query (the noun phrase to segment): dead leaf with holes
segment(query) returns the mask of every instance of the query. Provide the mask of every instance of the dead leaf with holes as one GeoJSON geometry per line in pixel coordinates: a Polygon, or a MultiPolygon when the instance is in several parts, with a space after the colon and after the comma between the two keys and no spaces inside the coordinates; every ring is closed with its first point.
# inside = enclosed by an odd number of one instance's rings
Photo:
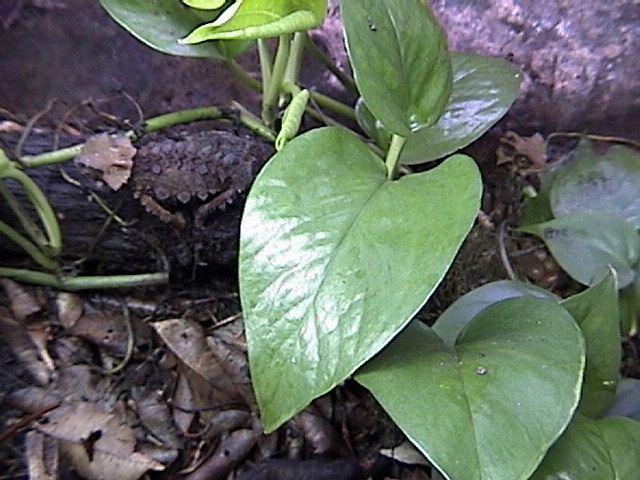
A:
{"type": "Polygon", "coordinates": [[[497,158],[496,165],[511,164],[519,173],[534,173],[539,172],[545,169],[547,164],[547,159],[546,142],[544,138],[539,132],[529,137],[521,137],[516,132],[508,131],[499,139],[500,144],[496,152],[497,158]]]}
{"type": "Polygon", "coordinates": [[[139,452],[134,451],[136,443],[134,432],[129,426],[123,423],[112,413],[103,410],[88,402],[78,401],[64,403],[59,407],[45,415],[46,420],[37,424],[38,430],[59,440],[61,452],[67,461],[71,462],[78,473],[89,480],[136,480],[149,470],[161,471],[166,467],[139,452]]]}
{"type": "Polygon", "coordinates": [[[128,181],[133,165],[133,158],[137,151],[133,146],[129,138],[123,135],[109,135],[105,133],[92,136],[86,142],[82,148],[80,155],[75,158],[75,164],[81,168],[87,169],[96,175],[98,179],[104,181],[112,190],[117,190],[128,181]]]}

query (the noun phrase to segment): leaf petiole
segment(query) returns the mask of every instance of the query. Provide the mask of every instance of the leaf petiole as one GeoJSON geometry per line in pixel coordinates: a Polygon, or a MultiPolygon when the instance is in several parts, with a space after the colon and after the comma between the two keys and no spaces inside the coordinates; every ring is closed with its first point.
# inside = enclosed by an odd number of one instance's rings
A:
{"type": "Polygon", "coordinates": [[[390,180],[394,180],[398,178],[398,173],[400,164],[399,161],[402,149],[406,141],[406,137],[397,134],[393,134],[388,152],[386,156],[385,162],[387,169],[387,178],[390,180]]]}
{"type": "Polygon", "coordinates": [[[275,110],[279,97],[290,53],[292,34],[284,34],[279,37],[279,43],[275,58],[271,75],[271,80],[265,93],[263,98],[262,109],[262,119],[266,124],[271,126],[275,120],[275,110]]]}

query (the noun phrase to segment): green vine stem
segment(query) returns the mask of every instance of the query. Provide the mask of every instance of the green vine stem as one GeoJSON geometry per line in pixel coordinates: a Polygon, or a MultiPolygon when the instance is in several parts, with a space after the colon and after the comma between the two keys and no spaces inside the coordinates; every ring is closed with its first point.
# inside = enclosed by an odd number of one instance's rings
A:
{"type": "Polygon", "coordinates": [[[43,246],[51,249],[50,256],[57,256],[62,248],[62,241],[61,234],[58,222],[54,212],[46,198],[41,190],[33,180],[25,173],[21,170],[3,154],[0,157],[0,178],[9,178],[17,181],[21,185],[31,202],[34,206],[41,220],[47,234],[48,245],[43,246]]]}
{"type": "MultiPolygon", "coordinates": [[[[236,120],[235,113],[215,106],[209,106],[173,112],[153,117],[145,121],[143,128],[143,134],[160,130],[171,126],[203,120],[236,120]]],[[[273,141],[276,135],[274,131],[264,125],[259,119],[245,111],[238,111],[237,119],[240,123],[253,132],[269,141],[273,141]]],[[[130,136],[134,132],[129,132],[130,136]]]]}
{"type": "Polygon", "coordinates": [[[44,268],[48,270],[56,270],[58,266],[57,261],[47,256],[30,241],[23,236],[10,226],[4,222],[0,220],[0,232],[24,251],[36,262],[44,268]]]}
{"type": "MultiPolygon", "coordinates": [[[[218,107],[209,106],[173,112],[150,118],[143,124],[142,134],[154,132],[175,125],[203,120],[213,120],[228,119],[233,116],[218,107]]],[[[20,159],[22,165],[27,168],[34,168],[63,162],[71,159],[81,154],[83,143],[73,146],[38,155],[24,156],[20,159]]],[[[276,136],[275,132],[263,124],[259,119],[245,111],[239,111],[238,119],[243,125],[268,141],[273,142],[276,136]]],[[[140,133],[132,130],[125,134],[132,139],[140,138],[140,133]]]]}
{"type": "Polygon", "coordinates": [[[2,181],[0,183],[0,194],[5,200],[8,206],[18,220],[18,221],[33,243],[41,247],[47,246],[47,238],[37,225],[31,218],[18,200],[2,181]]]}
{"type": "MultiPolygon", "coordinates": [[[[311,99],[319,106],[327,109],[347,119],[354,121],[356,120],[354,109],[351,107],[332,98],[318,92],[310,91],[311,99]]],[[[282,90],[289,94],[294,95],[300,91],[300,88],[296,85],[287,82],[282,85],[282,90]]],[[[308,109],[306,113],[311,113],[308,109]]]]}
{"type": "Polygon", "coordinates": [[[406,141],[406,137],[401,136],[396,134],[393,134],[388,152],[385,161],[387,169],[387,176],[389,180],[394,180],[398,178],[398,173],[400,164],[399,163],[400,154],[404,145],[406,141]]]}
{"type": "Polygon", "coordinates": [[[126,288],[164,284],[168,282],[168,273],[164,272],[126,275],[98,276],[59,277],[51,273],[4,267],[0,267],[0,277],[10,278],[20,282],[31,283],[48,286],[59,289],[69,291],[74,291],[94,289],[103,289],[126,288]]]}
{"type": "Polygon", "coordinates": [[[290,54],[287,63],[283,80],[283,83],[288,82],[295,84],[298,84],[305,44],[305,34],[302,32],[295,32],[291,44],[290,54]]]}
{"type": "MultiPolygon", "coordinates": [[[[259,58],[262,82],[262,95],[265,96],[271,82],[273,62],[272,55],[266,40],[261,38],[257,40],[259,58]]],[[[246,74],[242,68],[238,65],[241,71],[246,74]]]]}
{"type": "Polygon", "coordinates": [[[276,55],[273,66],[271,80],[262,102],[262,118],[266,125],[272,126],[275,120],[275,110],[281,91],[283,81],[290,53],[292,34],[285,34],[280,36],[276,55]]]}

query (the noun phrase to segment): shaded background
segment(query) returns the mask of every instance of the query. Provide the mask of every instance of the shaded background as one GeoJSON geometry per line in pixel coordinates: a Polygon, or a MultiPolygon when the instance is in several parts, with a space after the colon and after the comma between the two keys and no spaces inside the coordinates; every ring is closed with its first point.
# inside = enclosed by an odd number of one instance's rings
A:
{"type": "MultiPolygon", "coordinates": [[[[511,111],[510,119],[523,129],[540,131],[575,130],[640,138],[640,27],[640,0],[547,0],[536,2],[525,0],[431,0],[431,4],[448,36],[451,49],[509,58],[525,70],[526,78],[521,95],[511,111]]],[[[255,105],[256,96],[232,78],[219,63],[206,59],[178,58],[158,53],[139,43],[111,20],[96,1],[78,0],[1,0],[0,9],[0,106],[14,114],[29,116],[43,108],[49,99],[58,98],[72,106],[85,100],[105,98],[126,92],[137,100],[147,116],[178,108],[225,103],[232,99],[240,99],[248,105],[255,105]]],[[[339,64],[345,64],[336,0],[330,0],[330,16],[314,36],[339,64]]],[[[339,93],[335,80],[323,73],[319,65],[312,61],[303,78],[306,84],[330,93],[339,93]]],[[[256,71],[254,54],[248,52],[241,60],[251,71],[256,71]]]]}

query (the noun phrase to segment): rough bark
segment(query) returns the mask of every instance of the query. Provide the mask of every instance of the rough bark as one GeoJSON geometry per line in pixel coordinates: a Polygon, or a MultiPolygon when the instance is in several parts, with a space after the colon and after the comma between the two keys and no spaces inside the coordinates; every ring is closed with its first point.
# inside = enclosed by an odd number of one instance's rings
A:
{"type": "MultiPolygon", "coordinates": [[[[239,231],[239,222],[246,191],[252,176],[247,179],[247,169],[237,168],[237,175],[244,175],[239,181],[229,177],[229,183],[233,185],[235,194],[196,224],[194,212],[206,201],[195,197],[186,203],[176,200],[167,207],[181,214],[186,221],[185,225],[178,226],[146,211],[136,196],[135,177],[142,177],[145,173],[134,169],[130,180],[121,190],[115,191],[92,180],[72,160],[63,164],[31,169],[27,172],[44,191],[59,219],[63,235],[64,249],[62,258],[67,266],[80,269],[84,273],[141,273],[168,269],[174,278],[192,278],[201,272],[209,274],[217,268],[235,268],[239,231]],[[93,193],[97,195],[125,222],[108,221],[110,215],[89,196],[93,193]],[[63,173],[81,184],[81,188],[66,180],[63,173]]],[[[212,154],[209,167],[234,176],[234,171],[220,164],[221,159],[238,152],[238,145],[242,145],[245,157],[237,160],[246,163],[253,176],[272,152],[270,147],[258,140],[239,136],[226,147],[218,145],[218,149],[226,154],[212,154]]],[[[5,238],[0,236],[0,264],[24,266],[28,258],[19,249],[5,238]]],[[[24,152],[35,155],[51,144],[50,135],[32,137],[24,152]]],[[[178,165],[185,162],[175,151],[176,140],[172,138],[164,153],[167,161],[178,165]]],[[[157,136],[146,142],[146,151],[155,145],[161,153],[167,144],[166,136],[157,136]]],[[[0,220],[15,224],[15,219],[4,202],[0,200],[0,220]]],[[[15,183],[9,183],[10,188],[24,205],[29,205],[22,191],[15,183]]],[[[202,149],[202,139],[196,146],[202,149]]]]}

